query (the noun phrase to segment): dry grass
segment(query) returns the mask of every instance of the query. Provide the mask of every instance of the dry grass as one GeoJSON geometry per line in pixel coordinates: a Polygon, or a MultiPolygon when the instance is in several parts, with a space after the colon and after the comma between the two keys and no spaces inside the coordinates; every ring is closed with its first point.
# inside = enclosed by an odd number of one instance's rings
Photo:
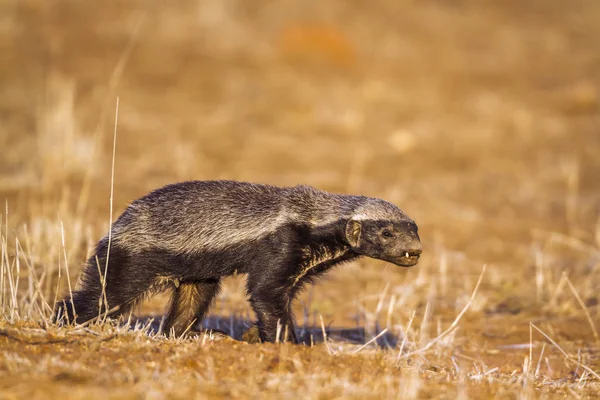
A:
{"type": "MultiPolygon", "coordinates": [[[[214,397],[405,398],[594,398],[600,390],[600,342],[598,334],[600,271],[600,56],[598,49],[600,3],[594,0],[529,2],[481,0],[442,1],[302,2],[181,1],[175,4],[126,0],[106,3],[8,0],[0,3],[0,85],[0,196],[2,200],[0,285],[0,398],[210,398],[214,397]],[[297,321],[314,346],[253,345],[209,334],[195,339],[166,339],[155,334],[165,299],[147,301],[125,327],[108,322],[59,329],[48,322],[54,298],[73,287],[87,251],[105,233],[111,220],[133,199],[160,185],[180,180],[225,178],[288,185],[307,183],[327,190],[379,196],[397,203],[419,222],[425,253],[418,267],[404,270],[367,259],[335,270],[300,297],[296,309],[297,321]],[[121,99],[113,187],[111,183],[113,112],[117,96],[121,99]]],[[[205,324],[239,339],[253,319],[243,294],[243,277],[231,278],[205,324]]]]}

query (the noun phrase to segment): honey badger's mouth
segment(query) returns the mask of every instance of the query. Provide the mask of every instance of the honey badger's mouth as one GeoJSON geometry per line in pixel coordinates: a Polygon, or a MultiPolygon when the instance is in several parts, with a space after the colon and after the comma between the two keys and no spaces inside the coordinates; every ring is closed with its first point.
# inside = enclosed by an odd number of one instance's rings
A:
{"type": "Polygon", "coordinates": [[[393,262],[397,265],[402,266],[413,266],[417,264],[419,260],[421,252],[413,251],[404,251],[401,256],[396,258],[393,262]]]}

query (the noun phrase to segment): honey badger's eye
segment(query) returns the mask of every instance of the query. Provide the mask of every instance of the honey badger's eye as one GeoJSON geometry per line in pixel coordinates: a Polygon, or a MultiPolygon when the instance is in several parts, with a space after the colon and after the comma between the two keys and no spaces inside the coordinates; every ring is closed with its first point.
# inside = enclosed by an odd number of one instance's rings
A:
{"type": "Polygon", "coordinates": [[[385,230],[382,232],[382,236],[387,237],[385,238],[389,238],[393,237],[393,235],[389,230],[385,230]]]}

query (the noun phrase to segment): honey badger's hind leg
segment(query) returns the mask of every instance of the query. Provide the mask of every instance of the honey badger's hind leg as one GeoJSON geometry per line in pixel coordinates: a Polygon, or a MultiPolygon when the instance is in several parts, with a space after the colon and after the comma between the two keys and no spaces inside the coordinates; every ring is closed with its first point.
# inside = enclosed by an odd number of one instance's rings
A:
{"type": "Polygon", "coordinates": [[[60,323],[83,323],[113,309],[118,306],[118,310],[110,314],[111,318],[128,313],[133,305],[143,297],[156,281],[156,270],[152,265],[148,265],[149,260],[145,257],[140,257],[115,244],[111,245],[108,261],[106,265],[107,245],[106,241],[102,240],[97,246],[95,254],[90,257],[83,269],[78,289],[73,292],[73,304],[69,296],[57,303],[55,308],[54,321],[60,323]],[[104,288],[101,278],[106,272],[104,288]]]}
{"type": "Polygon", "coordinates": [[[210,305],[220,290],[220,278],[199,281],[185,282],[181,282],[174,292],[168,312],[163,327],[163,331],[174,337],[179,337],[204,317],[210,305]]]}

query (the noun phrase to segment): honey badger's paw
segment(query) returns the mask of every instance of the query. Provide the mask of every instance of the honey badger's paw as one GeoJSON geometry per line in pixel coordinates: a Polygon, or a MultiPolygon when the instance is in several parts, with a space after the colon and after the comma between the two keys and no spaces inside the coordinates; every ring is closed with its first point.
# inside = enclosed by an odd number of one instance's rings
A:
{"type": "Polygon", "coordinates": [[[242,336],[242,340],[251,344],[255,344],[260,343],[262,342],[260,338],[259,330],[257,326],[253,324],[253,326],[249,328],[246,332],[244,332],[242,336]]]}

